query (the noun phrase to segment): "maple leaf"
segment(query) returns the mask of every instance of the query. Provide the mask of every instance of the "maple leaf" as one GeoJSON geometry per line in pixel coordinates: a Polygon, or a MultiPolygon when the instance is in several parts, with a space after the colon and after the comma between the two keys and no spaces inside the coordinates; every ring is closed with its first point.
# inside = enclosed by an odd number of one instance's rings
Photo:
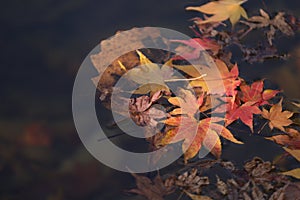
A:
{"type": "Polygon", "coordinates": [[[216,55],[219,51],[221,47],[214,41],[210,39],[206,38],[192,38],[194,39],[184,40],[171,40],[171,42],[174,42],[179,43],[184,45],[188,48],[183,49],[180,47],[176,48],[177,52],[184,52],[182,56],[176,56],[171,59],[175,60],[181,60],[186,59],[191,60],[199,58],[200,54],[201,51],[208,50],[212,51],[216,55]]]}
{"type": "Polygon", "coordinates": [[[147,177],[138,175],[136,174],[132,174],[136,180],[136,182],[137,188],[129,190],[128,192],[134,193],[147,197],[147,199],[152,200],[163,200],[165,195],[167,195],[173,192],[170,188],[165,187],[165,186],[162,179],[159,174],[152,180],[147,177]]]}
{"type": "Polygon", "coordinates": [[[220,141],[219,136],[238,144],[242,144],[242,142],[238,141],[227,128],[219,124],[214,123],[221,120],[218,118],[209,118],[203,119],[198,122],[195,118],[179,116],[180,117],[171,117],[164,121],[165,125],[175,126],[175,128],[168,130],[164,137],[159,141],[157,145],[161,145],[163,146],[172,143],[176,143],[183,140],[182,149],[184,153],[184,159],[186,163],[190,159],[196,156],[200,149],[201,149],[202,145],[208,149],[210,149],[212,154],[219,158],[221,154],[221,145],[220,141]],[[179,129],[179,125],[185,128],[183,129],[179,129]],[[193,132],[196,130],[196,133],[193,132]]]}
{"type": "Polygon", "coordinates": [[[229,72],[229,70],[226,64],[222,61],[218,59],[214,61],[217,67],[218,71],[218,72],[211,71],[207,71],[203,70],[207,76],[208,78],[204,80],[205,79],[194,80],[189,83],[193,87],[200,87],[209,94],[221,94],[225,93],[228,96],[233,96],[233,102],[237,93],[237,92],[236,88],[241,84],[241,80],[239,78],[239,72],[238,67],[236,64],[229,72]],[[216,74],[220,74],[219,78],[216,74]],[[209,81],[209,85],[208,85],[206,81],[209,81]]]}
{"type": "Polygon", "coordinates": [[[255,103],[255,105],[259,105],[259,106],[267,104],[269,104],[268,101],[281,91],[268,89],[267,90],[263,90],[264,84],[263,80],[259,80],[261,81],[257,81],[251,84],[251,86],[244,84],[239,86],[241,91],[239,94],[240,98],[243,102],[248,102],[250,101],[255,103]]]}
{"type": "Polygon", "coordinates": [[[300,132],[294,129],[286,129],[287,134],[282,135],[284,134],[277,135],[270,137],[266,137],[266,139],[270,140],[277,143],[278,144],[289,148],[290,149],[300,149],[300,132]]]}
{"type": "MultiPolygon", "coordinates": [[[[266,33],[267,38],[270,45],[272,46],[273,44],[273,40],[277,31],[283,32],[282,33],[287,36],[291,36],[295,34],[292,28],[286,21],[285,16],[284,18],[285,13],[281,12],[279,12],[272,20],[270,17],[268,13],[267,13],[262,9],[260,9],[260,15],[262,16],[252,16],[252,17],[248,19],[248,22],[242,21],[240,22],[249,26],[249,30],[244,33],[247,34],[252,30],[259,28],[262,28],[269,27],[269,29],[266,33]]],[[[244,34],[243,37],[245,36],[244,34]]]]}
{"type": "Polygon", "coordinates": [[[220,22],[229,19],[233,26],[234,25],[239,21],[239,20],[241,16],[242,16],[247,19],[247,14],[243,7],[240,5],[247,1],[245,0],[220,0],[218,1],[214,1],[198,7],[187,7],[186,10],[192,10],[201,12],[207,14],[213,15],[213,16],[203,21],[200,21],[199,24],[209,23],[214,22],[220,22]]]}
{"type": "Polygon", "coordinates": [[[285,132],[284,126],[288,126],[294,122],[290,119],[289,118],[295,113],[288,111],[282,111],[282,98],[279,103],[272,106],[269,112],[267,110],[263,108],[262,115],[264,118],[269,120],[269,126],[272,131],[274,127],[277,128],[282,131],[285,132]]]}
{"type": "Polygon", "coordinates": [[[200,97],[196,98],[194,94],[189,90],[180,89],[178,96],[179,97],[170,97],[168,100],[170,103],[174,105],[179,107],[180,108],[176,108],[169,114],[176,115],[181,114],[185,114],[191,117],[193,117],[195,113],[196,114],[199,109],[199,108],[203,103],[203,93],[200,97]]]}
{"type": "Polygon", "coordinates": [[[225,122],[226,126],[239,119],[246,125],[250,128],[253,133],[253,114],[260,114],[261,112],[261,111],[258,106],[254,105],[256,103],[254,102],[248,102],[239,106],[235,103],[234,102],[233,107],[229,106],[231,107],[226,110],[228,110],[225,117],[225,122]]]}
{"type": "MultiPolygon", "coordinates": [[[[172,75],[173,74],[173,70],[170,66],[169,68],[168,63],[167,63],[161,67],[157,64],[151,62],[142,52],[138,51],[137,51],[140,61],[140,66],[134,68],[129,71],[124,75],[126,78],[135,82],[142,85],[139,89],[135,90],[136,95],[137,94],[145,94],[149,92],[150,92],[154,93],[161,90],[169,91],[169,87],[165,84],[165,80],[169,79],[172,75]]],[[[120,63],[120,67],[126,69],[126,66],[123,66],[121,62],[120,63]]]]}

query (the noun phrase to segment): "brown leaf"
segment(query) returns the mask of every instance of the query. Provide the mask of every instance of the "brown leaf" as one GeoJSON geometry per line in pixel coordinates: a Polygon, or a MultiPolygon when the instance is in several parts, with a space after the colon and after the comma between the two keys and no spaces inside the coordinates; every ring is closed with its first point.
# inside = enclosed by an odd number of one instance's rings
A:
{"type": "Polygon", "coordinates": [[[263,108],[262,115],[264,118],[269,120],[269,126],[271,130],[275,127],[276,128],[280,129],[281,131],[285,131],[284,126],[288,126],[294,122],[290,119],[289,119],[293,114],[293,112],[287,111],[282,111],[282,98],[279,103],[271,107],[270,111],[267,111],[267,110],[263,108]]]}
{"type": "Polygon", "coordinates": [[[137,188],[129,190],[129,192],[135,193],[146,197],[149,200],[164,200],[164,196],[169,194],[173,192],[172,191],[166,188],[159,174],[155,177],[153,181],[147,177],[138,175],[136,174],[131,174],[135,177],[136,181],[137,188]]]}
{"type": "Polygon", "coordinates": [[[149,125],[154,127],[156,126],[158,122],[154,120],[165,118],[167,114],[163,111],[156,108],[152,106],[154,102],[158,100],[162,95],[163,93],[162,91],[158,91],[151,96],[153,97],[145,96],[140,96],[142,97],[134,98],[130,99],[129,106],[129,110],[130,116],[134,122],[138,125],[143,126],[149,125]]]}
{"type": "MultiPolygon", "coordinates": [[[[138,28],[134,28],[129,31],[121,32],[123,33],[118,32],[112,37],[106,40],[103,40],[100,44],[100,52],[91,56],[91,60],[93,64],[96,69],[102,76],[95,77],[93,80],[100,92],[100,99],[103,103],[105,107],[110,108],[111,104],[110,99],[113,87],[120,77],[126,72],[125,69],[129,70],[139,65],[140,62],[137,53],[134,51],[128,52],[129,49],[141,49],[145,48],[145,42],[150,42],[150,40],[153,44],[157,44],[157,39],[163,39],[160,33],[157,29],[149,28],[140,29],[138,28]],[[120,61],[127,68],[120,66],[120,61]],[[126,41],[132,41],[129,43],[126,41]],[[120,42],[125,41],[127,42],[120,42]]],[[[165,59],[165,55],[160,49],[155,52],[149,52],[150,55],[155,56],[157,62],[160,62],[165,59]]]]}
{"type": "Polygon", "coordinates": [[[266,33],[267,38],[270,45],[272,46],[272,42],[276,33],[277,29],[278,30],[287,36],[291,36],[295,34],[292,28],[286,21],[285,16],[284,18],[285,14],[286,13],[280,12],[272,19],[270,17],[264,10],[260,9],[260,12],[261,16],[253,16],[247,20],[249,21],[247,22],[243,21],[241,22],[249,26],[249,31],[244,32],[246,33],[250,33],[248,32],[254,29],[269,27],[269,29],[266,33]]]}
{"type": "Polygon", "coordinates": [[[300,133],[297,131],[292,133],[290,129],[286,129],[286,130],[288,134],[284,135],[276,135],[271,137],[267,137],[265,138],[273,141],[280,145],[287,147],[290,149],[300,149],[300,133]]]}

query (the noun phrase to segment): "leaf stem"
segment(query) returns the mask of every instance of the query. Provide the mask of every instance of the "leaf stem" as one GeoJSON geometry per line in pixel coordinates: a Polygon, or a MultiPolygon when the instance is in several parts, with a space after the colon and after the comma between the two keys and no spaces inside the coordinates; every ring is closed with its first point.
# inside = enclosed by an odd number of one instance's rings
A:
{"type": "Polygon", "coordinates": [[[270,121],[266,121],[257,133],[260,134],[261,132],[265,127],[268,123],[270,121]]]}

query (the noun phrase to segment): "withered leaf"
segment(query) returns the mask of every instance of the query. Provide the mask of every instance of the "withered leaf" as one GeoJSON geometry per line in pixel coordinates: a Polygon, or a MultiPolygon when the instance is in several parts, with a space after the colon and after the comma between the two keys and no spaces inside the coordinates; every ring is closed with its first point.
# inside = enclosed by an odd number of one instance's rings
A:
{"type": "Polygon", "coordinates": [[[219,192],[223,195],[227,195],[228,193],[228,188],[225,182],[221,180],[220,179],[217,175],[217,187],[219,192]]]}
{"type": "MultiPolygon", "coordinates": [[[[270,17],[263,9],[260,9],[260,12],[261,16],[254,16],[248,19],[248,22],[243,21],[241,22],[249,26],[249,30],[260,28],[270,27],[266,34],[269,43],[272,47],[273,42],[272,42],[276,33],[277,30],[288,36],[290,36],[294,35],[294,32],[292,28],[286,21],[285,16],[284,18],[285,14],[286,13],[280,12],[272,19],[270,17]]],[[[249,31],[245,32],[249,34],[249,31]]]]}
{"type": "Polygon", "coordinates": [[[161,97],[163,93],[162,91],[158,91],[151,96],[153,97],[145,96],[140,96],[142,97],[134,98],[130,99],[129,106],[129,110],[130,116],[134,122],[138,125],[143,126],[149,125],[154,127],[159,123],[155,120],[160,119],[161,119],[166,117],[166,113],[154,107],[151,107],[153,104],[155,102],[161,97]]]}
{"type": "Polygon", "coordinates": [[[168,188],[165,187],[163,181],[160,176],[159,174],[155,177],[153,181],[147,177],[141,175],[133,174],[131,174],[135,177],[136,181],[137,188],[129,190],[129,192],[135,193],[146,197],[149,200],[164,200],[164,196],[169,194],[173,192],[168,188]]]}
{"type": "MultiPolygon", "coordinates": [[[[110,98],[113,88],[120,76],[122,76],[126,71],[119,65],[120,61],[124,66],[125,64],[127,71],[139,65],[139,60],[138,56],[135,51],[131,50],[141,49],[145,48],[147,43],[151,42],[151,44],[160,45],[163,43],[157,41],[164,41],[159,30],[150,27],[141,29],[139,28],[134,28],[128,31],[118,32],[112,37],[106,40],[103,40],[100,44],[100,52],[96,54],[91,55],[91,60],[94,66],[101,76],[102,77],[98,76],[93,79],[94,82],[100,92],[100,99],[105,107],[110,108],[111,105],[110,98]]],[[[165,56],[162,50],[157,50],[155,58],[157,59],[156,62],[160,62],[165,60],[165,56]]],[[[151,52],[149,52],[150,55],[155,55],[151,52]]]]}

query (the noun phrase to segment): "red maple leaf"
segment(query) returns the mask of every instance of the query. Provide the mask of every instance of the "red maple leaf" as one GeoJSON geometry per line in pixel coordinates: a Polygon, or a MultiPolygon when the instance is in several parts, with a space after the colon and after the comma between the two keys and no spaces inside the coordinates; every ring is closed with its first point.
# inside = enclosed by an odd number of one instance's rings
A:
{"type": "Polygon", "coordinates": [[[255,102],[255,105],[261,105],[270,104],[267,102],[277,94],[281,91],[268,89],[267,90],[263,90],[264,84],[263,80],[253,82],[251,86],[245,84],[240,86],[241,91],[239,94],[240,99],[244,102],[255,102]]]}
{"type": "Polygon", "coordinates": [[[231,106],[230,107],[227,111],[225,118],[225,122],[226,126],[239,119],[250,128],[253,133],[253,114],[260,114],[261,112],[261,111],[257,105],[255,105],[255,102],[247,102],[243,104],[240,107],[236,102],[231,105],[228,102],[228,107],[231,106]]]}
{"type": "Polygon", "coordinates": [[[239,74],[238,67],[236,63],[233,68],[230,71],[230,72],[225,73],[222,75],[224,80],[223,80],[225,88],[226,94],[227,96],[231,96],[235,98],[236,94],[237,96],[237,91],[236,89],[241,83],[240,79],[238,78],[239,74]]]}
{"type": "Polygon", "coordinates": [[[183,56],[185,59],[192,60],[199,58],[200,52],[204,50],[209,50],[213,52],[215,54],[219,51],[220,47],[216,42],[210,39],[206,38],[200,39],[202,38],[192,38],[194,39],[184,40],[171,40],[171,42],[174,42],[182,44],[187,46],[187,47],[191,49],[192,50],[185,52],[182,56],[176,56],[172,59],[175,60],[183,60],[183,56]]]}

